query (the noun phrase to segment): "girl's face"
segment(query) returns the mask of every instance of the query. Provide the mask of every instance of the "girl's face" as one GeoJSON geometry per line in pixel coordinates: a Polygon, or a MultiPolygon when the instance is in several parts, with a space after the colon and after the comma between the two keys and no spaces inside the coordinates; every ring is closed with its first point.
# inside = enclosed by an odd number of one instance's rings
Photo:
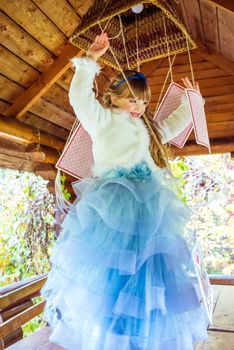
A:
{"type": "Polygon", "coordinates": [[[124,110],[129,113],[130,116],[133,117],[140,118],[144,113],[148,104],[148,101],[138,98],[117,98],[113,96],[112,97],[112,102],[118,107],[123,110],[124,110]]]}

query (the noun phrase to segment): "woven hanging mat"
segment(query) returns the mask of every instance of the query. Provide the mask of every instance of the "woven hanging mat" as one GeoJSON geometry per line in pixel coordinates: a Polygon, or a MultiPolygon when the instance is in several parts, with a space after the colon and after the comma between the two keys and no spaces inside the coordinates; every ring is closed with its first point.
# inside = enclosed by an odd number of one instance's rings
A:
{"type": "MultiPolygon", "coordinates": [[[[187,51],[186,35],[188,41],[189,49],[197,48],[196,44],[191,38],[177,16],[173,9],[174,0],[163,0],[145,1],[141,2],[134,0],[96,0],[94,4],[83,18],[82,22],[71,37],[70,42],[83,50],[87,51],[97,35],[100,35],[101,28],[105,30],[110,38],[117,37],[109,41],[110,45],[120,64],[123,69],[134,68],[143,63],[163,57],[168,56],[168,48],[171,55],[174,54],[187,51]],[[143,11],[136,15],[130,8],[141,3],[144,5],[143,11]],[[129,68],[127,64],[126,55],[128,56],[129,68]],[[166,26],[166,36],[165,31],[164,21],[166,26]],[[125,48],[124,46],[123,35],[125,40],[125,48]],[[121,22],[122,24],[122,33],[121,30],[121,22]],[[136,29],[136,22],[137,24],[137,32],[136,29]]],[[[115,69],[119,69],[113,56],[110,50],[108,50],[99,60],[115,69]]]]}

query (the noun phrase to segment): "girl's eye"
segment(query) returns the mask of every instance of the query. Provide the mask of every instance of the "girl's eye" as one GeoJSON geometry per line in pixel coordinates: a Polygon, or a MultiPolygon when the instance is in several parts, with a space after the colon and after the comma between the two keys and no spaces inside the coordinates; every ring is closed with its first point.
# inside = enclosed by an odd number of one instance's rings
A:
{"type": "Polygon", "coordinates": [[[144,101],[144,105],[148,105],[148,102],[146,101],[144,101]]]}
{"type": "Polygon", "coordinates": [[[130,103],[136,103],[136,100],[130,100],[130,103]]]}

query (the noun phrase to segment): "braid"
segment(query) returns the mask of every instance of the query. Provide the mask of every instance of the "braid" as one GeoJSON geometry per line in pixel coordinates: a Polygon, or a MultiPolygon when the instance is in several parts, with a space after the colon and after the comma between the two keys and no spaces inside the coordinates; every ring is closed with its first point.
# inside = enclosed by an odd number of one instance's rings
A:
{"type": "Polygon", "coordinates": [[[150,152],[152,157],[157,165],[162,168],[166,166],[170,170],[169,159],[171,157],[170,150],[170,149],[168,145],[163,145],[161,141],[161,137],[156,127],[155,126],[155,122],[150,112],[148,110],[146,115],[144,113],[143,118],[144,122],[150,132],[150,138],[151,136],[150,145],[150,152]]]}

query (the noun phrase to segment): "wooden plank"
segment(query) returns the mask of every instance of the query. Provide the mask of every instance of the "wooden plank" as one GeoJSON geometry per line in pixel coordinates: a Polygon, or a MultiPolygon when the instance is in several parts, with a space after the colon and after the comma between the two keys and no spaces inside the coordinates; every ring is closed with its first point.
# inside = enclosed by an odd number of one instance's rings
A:
{"type": "MultiPolygon", "coordinates": [[[[218,97],[228,95],[232,91],[234,91],[234,85],[231,85],[229,86],[212,87],[208,88],[200,88],[202,96],[206,99],[206,98],[218,96],[218,97]]],[[[154,86],[152,89],[152,101],[158,101],[160,95],[159,93],[155,93],[155,91],[154,86]]],[[[182,84],[181,84],[182,86],[184,85],[182,84]]],[[[156,90],[157,92],[158,90],[158,89],[156,90]]],[[[166,92],[166,90],[163,91],[166,92]]],[[[163,97],[162,95],[161,98],[163,97]]]]}
{"type": "Polygon", "coordinates": [[[43,312],[45,304],[45,301],[43,301],[39,303],[34,305],[28,309],[23,311],[19,314],[8,320],[1,325],[0,326],[0,337],[4,337],[12,332],[17,328],[18,328],[26,323],[36,316],[43,312]]]}
{"type": "Polygon", "coordinates": [[[185,6],[186,15],[188,19],[189,23],[189,27],[191,31],[192,38],[196,41],[197,39],[203,41],[204,41],[204,33],[203,29],[201,16],[199,4],[198,0],[183,0],[184,8],[185,6]]]}
{"type": "MultiPolygon", "coordinates": [[[[216,68],[214,64],[210,62],[206,61],[202,61],[204,62],[198,62],[193,64],[193,71],[200,71],[208,69],[212,69],[216,68]]],[[[172,69],[173,73],[182,73],[191,72],[190,65],[188,64],[182,64],[178,65],[174,64],[172,69]]],[[[167,66],[165,67],[161,67],[156,69],[155,74],[157,77],[160,76],[164,76],[168,73],[169,67],[167,66]]],[[[148,75],[149,78],[153,76],[152,75],[148,75]]]]}
{"type": "Polygon", "coordinates": [[[208,334],[208,341],[197,345],[195,346],[195,350],[221,350],[219,349],[226,350],[233,350],[234,348],[233,346],[234,342],[234,333],[219,332],[209,331],[208,334]]]}
{"type": "Polygon", "coordinates": [[[70,37],[81,22],[81,19],[76,13],[66,0],[34,0],[34,2],[50,19],[68,38],[70,37]]]}
{"type": "Polygon", "coordinates": [[[208,112],[206,109],[206,119],[208,123],[217,123],[221,122],[234,121],[234,112],[224,112],[216,113],[208,112]]]}
{"type": "Polygon", "coordinates": [[[7,336],[3,338],[4,346],[3,348],[0,347],[1,350],[4,349],[9,346],[16,343],[18,341],[22,339],[23,337],[23,332],[21,327],[17,329],[13,332],[7,336]]]}
{"type": "Polygon", "coordinates": [[[21,170],[22,171],[35,172],[35,165],[36,163],[29,160],[18,157],[12,156],[14,155],[4,154],[0,153],[0,167],[6,168],[9,169],[21,170]]]}
{"type": "Polygon", "coordinates": [[[234,300],[233,296],[234,288],[233,286],[223,286],[221,289],[216,308],[213,315],[214,318],[213,323],[210,327],[210,329],[215,330],[219,330],[232,331],[234,334],[234,315],[232,311],[233,309],[234,311],[234,300]]]}
{"type": "Polygon", "coordinates": [[[3,310],[1,314],[3,321],[5,321],[13,317],[23,311],[27,309],[33,305],[34,305],[32,300],[30,298],[29,300],[25,300],[16,305],[11,308],[8,309],[4,311],[3,310]]]}
{"type": "Polygon", "coordinates": [[[33,81],[39,77],[39,72],[37,71],[12,53],[2,46],[0,46],[0,73],[1,73],[8,78],[16,82],[20,85],[24,87],[29,87],[32,83],[33,81]]]}
{"type": "MultiPolygon", "coordinates": [[[[234,286],[234,276],[232,275],[218,275],[213,274],[209,275],[209,276],[211,284],[216,285],[230,285],[234,286]]],[[[234,145],[234,139],[233,141],[233,147],[234,145]]]]}
{"type": "Polygon", "coordinates": [[[155,75],[154,74],[154,72],[164,63],[166,67],[168,63],[168,59],[164,57],[165,58],[162,58],[148,62],[144,63],[141,68],[141,71],[147,76],[155,75]]]}
{"type": "Polygon", "coordinates": [[[206,100],[206,107],[209,104],[215,105],[226,104],[226,103],[228,104],[233,103],[234,99],[234,93],[230,92],[230,94],[221,96],[207,97],[206,100]]]}
{"type": "MultiPolygon", "coordinates": [[[[199,84],[200,88],[216,87],[228,85],[234,85],[234,76],[226,76],[224,77],[215,77],[207,79],[201,79],[199,80],[199,84]]],[[[161,92],[162,86],[162,84],[158,84],[157,82],[157,78],[156,76],[152,78],[149,78],[149,83],[152,90],[152,88],[156,89],[153,91],[157,92],[161,92]]],[[[168,82],[165,86],[165,91],[169,84],[169,83],[168,82]]]]}
{"type": "MultiPolygon", "coordinates": [[[[206,147],[199,145],[194,141],[187,141],[185,145],[182,149],[174,147],[172,149],[174,157],[175,156],[196,155],[209,154],[208,150],[206,147]]],[[[224,153],[234,151],[234,141],[226,141],[228,140],[224,138],[220,140],[221,141],[217,140],[213,141],[212,138],[210,141],[212,154],[220,153],[224,153]]]]}
{"type": "Polygon", "coordinates": [[[34,105],[36,101],[38,101],[41,96],[54,84],[56,80],[60,78],[63,74],[71,65],[70,59],[75,56],[79,51],[79,56],[83,53],[76,47],[68,43],[63,52],[50,68],[43,73],[41,75],[18,99],[16,99],[12,106],[7,110],[7,115],[12,116],[19,118],[34,105]]]}
{"type": "Polygon", "coordinates": [[[66,90],[57,84],[55,84],[50,87],[50,89],[44,94],[43,95],[43,99],[63,109],[69,113],[71,114],[75,114],[74,113],[73,109],[70,104],[67,90],[66,90]]]}
{"type": "Polygon", "coordinates": [[[64,146],[64,141],[56,137],[52,137],[51,135],[41,132],[38,130],[25,124],[10,117],[0,116],[0,128],[1,132],[7,134],[18,137],[25,140],[29,141],[32,143],[37,143],[54,148],[59,150],[63,150],[64,146]]]}
{"type": "MultiPolygon", "coordinates": [[[[204,88],[201,85],[200,88],[202,96],[206,99],[206,97],[210,97],[226,95],[233,91],[234,93],[234,85],[229,85],[225,86],[220,86],[204,88]]],[[[157,101],[160,95],[160,89],[157,87],[152,87],[151,92],[152,90],[152,99],[157,101]]],[[[182,82],[181,81],[181,85],[184,86],[182,82]]],[[[166,87],[165,90],[163,91],[166,91],[166,87]]]]}
{"type": "Polygon", "coordinates": [[[0,154],[3,155],[7,155],[23,159],[25,162],[25,159],[29,160],[31,162],[43,162],[45,159],[45,154],[41,152],[32,152],[28,153],[25,151],[26,147],[26,145],[24,145],[24,150],[19,149],[19,144],[16,146],[15,147],[16,144],[9,140],[4,140],[0,138],[0,154]]]}
{"type": "MultiPolygon", "coordinates": [[[[65,140],[68,138],[69,134],[68,130],[58,126],[51,122],[37,116],[32,113],[28,112],[21,117],[21,121],[26,124],[33,127],[34,130],[39,130],[39,132],[45,132],[48,136],[48,133],[53,136],[60,139],[65,140]]],[[[0,114],[5,115],[6,115],[6,111],[10,106],[10,104],[4,101],[0,100],[0,114]]]]}
{"type": "Polygon", "coordinates": [[[30,112],[61,127],[65,129],[70,130],[71,129],[76,117],[73,115],[67,112],[47,101],[43,99],[39,99],[30,109],[30,112]]]}
{"type": "Polygon", "coordinates": [[[95,0],[68,0],[68,1],[78,14],[82,17],[88,12],[89,8],[93,5],[94,1],[95,0]]]}
{"type": "MultiPolygon", "coordinates": [[[[21,156],[17,155],[17,157],[11,154],[6,154],[6,152],[2,153],[0,153],[0,166],[6,168],[19,170],[33,172],[36,174],[39,172],[40,174],[38,175],[44,174],[49,175],[48,179],[53,180],[55,179],[56,173],[57,172],[54,166],[54,164],[49,163],[41,162],[34,161],[27,159],[27,153],[24,158],[21,156]]],[[[35,157],[40,157],[41,155],[44,159],[45,158],[45,154],[40,155],[35,152],[35,157]]]]}
{"type": "Polygon", "coordinates": [[[7,109],[9,108],[10,104],[5,101],[4,101],[0,99],[0,115],[5,115],[7,109]]]}
{"type": "Polygon", "coordinates": [[[217,10],[216,5],[211,2],[208,0],[200,0],[200,4],[201,14],[203,24],[205,41],[208,47],[218,53],[220,53],[220,49],[218,25],[217,10]]]}
{"type": "Polygon", "coordinates": [[[22,1],[14,0],[9,1],[7,0],[0,0],[0,9],[6,14],[35,39],[56,56],[60,55],[65,46],[66,41],[66,37],[36,5],[30,0],[26,0],[22,1]]]}
{"type": "Polygon", "coordinates": [[[229,0],[208,0],[212,3],[213,3],[219,8],[226,11],[233,13],[234,11],[234,2],[229,0]]]}
{"type": "Polygon", "coordinates": [[[234,40],[234,35],[233,37],[234,29],[234,14],[226,11],[220,8],[218,10],[219,25],[220,45],[220,53],[228,59],[232,61],[234,61],[234,49],[233,50],[234,40]]]}
{"type": "Polygon", "coordinates": [[[22,116],[21,119],[22,122],[28,125],[45,132],[48,133],[53,136],[58,137],[63,140],[67,140],[67,139],[69,135],[69,131],[65,129],[64,128],[54,124],[54,123],[42,118],[35,115],[32,113],[28,112],[22,116]]]}
{"type": "Polygon", "coordinates": [[[41,45],[30,35],[7,16],[0,12],[0,25],[1,29],[0,34],[0,40],[3,46],[29,64],[33,67],[42,72],[46,68],[52,64],[54,60],[54,56],[46,49],[41,45]]]}
{"type": "MultiPolygon", "coordinates": [[[[224,72],[230,75],[234,75],[234,62],[233,62],[229,59],[225,58],[223,55],[219,54],[207,49],[201,42],[197,42],[198,47],[197,52],[199,54],[205,59],[218,67],[224,72]]],[[[220,34],[220,41],[222,41],[222,38],[220,34]]],[[[220,51],[221,49],[221,53],[223,53],[222,48],[221,46],[220,51]]],[[[217,78],[217,75],[214,75],[214,77],[216,76],[217,78]]]]}
{"type": "Polygon", "coordinates": [[[26,338],[7,348],[7,350],[63,350],[63,348],[57,345],[53,344],[49,342],[49,338],[51,333],[51,328],[49,327],[45,327],[41,329],[33,333],[33,334],[26,338]]]}
{"type": "Polygon", "coordinates": [[[219,105],[207,104],[205,105],[205,109],[207,113],[224,113],[229,111],[233,111],[234,109],[234,103],[228,103],[224,104],[217,104],[219,105]]]}
{"type": "Polygon", "coordinates": [[[19,289],[17,288],[30,284],[28,283],[32,283],[40,279],[45,278],[45,279],[47,278],[47,274],[40,274],[42,275],[31,276],[33,277],[28,277],[23,280],[15,282],[12,283],[12,284],[0,287],[0,296],[4,295],[5,294],[13,291],[14,290],[19,289]]]}
{"type": "Polygon", "coordinates": [[[16,290],[10,291],[10,292],[3,295],[0,300],[0,310],[4,309],[17,302],[33,294],[34,293],[39,291],[43,286],[45,282],[47,277],[44,276],[39,279],[21,287],[16,290]]]}
{"type": "MultiPolygon", "coordinates": [[[[195,74],[195,80],[206,79],[212,78],[215,77],[225,77],[229,75],[229,74],[223,71],[223,70],[219,68],[215,68],[213,69],[209,69],[201,71],[196,71],[195,74]]],[[[177,82],[181,82],[181,79],[185,77],[185,74],[183,73],[179,73],[177,74],[173,74],[174,81],[177,82]]],[[[166,76],[154,76],[153,78],[159,84],[163,84],[166,76]]],[[[191,75],[189,71],[186,75],[187,76],[191,79],[191,75]]],[[[152,80],[149,80],[149,84],[150,82],[152,80]]],[[[170,80],[170,76],[169,79],[167,80],[170,80]]]]}
{"type": "Polygon", "coordinates": [[[70,85],[74,72],[73,73],[72,69],[68,69],[61,77],[57,82],[58,86],[59,85],[66,90],[69,91],[70,85]]]}
{"type": "Polygon", "coordinates": [[[18,144],[10,140],[5,139],[1,138],[1,134],[0,136],[0,154],[4,154],[12,156],[19,158],[26,159],[32,162],[41,162],[51,164],[56,164],[57,161],[60,155],[59,152],[54,149],[45,146],[41,146],[34,144],[35,145],[30,145],[30,149],[27,145],[18,144]]]}
{"type": "Polygon", "coordinates": [[[11,102],[12,102],[19,96],[23,93],[25,89],[19,85],[2,75],[0,75],[0,98],[6,101],[11,102]]]}

